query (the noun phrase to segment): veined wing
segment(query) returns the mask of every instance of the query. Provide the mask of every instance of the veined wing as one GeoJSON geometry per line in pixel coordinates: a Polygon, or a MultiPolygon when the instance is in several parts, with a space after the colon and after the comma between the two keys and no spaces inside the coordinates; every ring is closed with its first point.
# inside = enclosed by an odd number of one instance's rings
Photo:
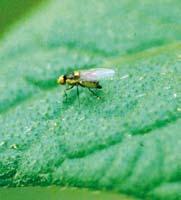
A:
{"type": "Polygon", "coordinates": [[[101,79],[103,79],[110,78],[114,76],[115,72],[113,69],[103,68],[94,68],[96,69],[84,70],[80,71],[80,78],[81,80],[90,81],[97,81],[101,79]]]}

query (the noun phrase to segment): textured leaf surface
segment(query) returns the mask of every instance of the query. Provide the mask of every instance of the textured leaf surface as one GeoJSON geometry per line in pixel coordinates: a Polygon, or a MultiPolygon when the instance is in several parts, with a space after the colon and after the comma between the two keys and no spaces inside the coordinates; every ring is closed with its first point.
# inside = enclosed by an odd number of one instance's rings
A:
{"type": "Polygon", "coordinates": [[[181,88],[181,43],[179,42],[181,33],[179,1],[110,1],[81,0],[75,1],[71,0],[61,1],[56,0],[44,7],[34,16],[20,24],[1,42],[0,55],[0,147],[0,185],[25,185],[56,184],[60,185],[112,190],[138,197],[143,197],[159,199],[180,199],[181,159],[180,153],[181,141],[181,88]],[[56,86],[56,78],[61,74],[67,73],[75,69],[84,69],[93,67],[112,67],[117,71],[114,80],[100,82],[104,89],[99,94],[103,99],[96,99],[85,89],[80,90],[80,109],[77,100],[76,91],[72,90],[68,95],[68,102],[63,101],[63,87],[56,86]]]}

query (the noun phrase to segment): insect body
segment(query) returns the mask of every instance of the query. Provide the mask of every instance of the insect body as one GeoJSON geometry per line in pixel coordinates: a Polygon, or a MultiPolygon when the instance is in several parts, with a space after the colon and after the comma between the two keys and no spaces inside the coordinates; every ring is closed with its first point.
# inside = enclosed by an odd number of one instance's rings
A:
{"type": "Polygon", "coordinates": [[[90,89],[88,90],[94,94],[94,95],[98,97],[97,94],[91,89],[100,89],[103,87],[99,84],[99,80],[102,79],[106,78],[111,77],[113,76],[115,72],[113,69],[101,68],[96,68],[94,69],[78,71],[75,71],[72,73],[68,75],[63,75],[58,78],[57,83],[62,85],[66,84],[70,87],[67,87],[65,90],[65,94],[67,97],[66,92],[66,91],[72,89],[75,85],[77,88],[77,92],[79,98],[79,93],[78,86],[84,87],[90,89]]]}

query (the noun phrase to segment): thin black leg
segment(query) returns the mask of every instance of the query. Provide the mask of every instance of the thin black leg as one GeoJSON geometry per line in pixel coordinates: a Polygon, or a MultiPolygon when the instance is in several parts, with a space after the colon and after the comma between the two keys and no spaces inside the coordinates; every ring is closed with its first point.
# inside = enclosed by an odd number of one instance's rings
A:
{"type": "Polygon", "coordinates": [[[78,85],[76,86],[77,88],[77,93],[79,105],[80,108],[80,104],[79,93],[78,85]]]}
{"type": "Polygon", "coordinates": [[[98,98],[100,98],[94,91],[89,88],[88,89],[92,94],[98,98]]]}
{"type": "Polygon", "coordinates": [[[66,91],[67,91],[73,88],[75,86],[73,85],[69,87],[64,90],[64,95],[66,98],[67,101],[67,95],[66,91]]]}

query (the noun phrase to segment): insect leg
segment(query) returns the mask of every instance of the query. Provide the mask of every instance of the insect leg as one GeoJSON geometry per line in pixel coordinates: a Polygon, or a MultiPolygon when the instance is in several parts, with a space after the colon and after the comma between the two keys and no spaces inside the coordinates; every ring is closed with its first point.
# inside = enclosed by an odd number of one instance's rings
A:
{"type": "Polygon", "coordinates": [[[98,98],[100,98],[94,91],[89,88],[88,89],[92,94],[98,98]]]}
{"type": "Polygon", "coordinates": [[[66,98],[67,101],[67,92],[65,92],[73,88],[75,86],[73,85],[69,87],[64,90],[64,95],[66,98]]]}
{"type": "Polygon", "coordinates": [[[80,104],[79,93],[78,85],[76,85],[77,87],[77,93],[79,105],[80,108],[80,104]]]}

